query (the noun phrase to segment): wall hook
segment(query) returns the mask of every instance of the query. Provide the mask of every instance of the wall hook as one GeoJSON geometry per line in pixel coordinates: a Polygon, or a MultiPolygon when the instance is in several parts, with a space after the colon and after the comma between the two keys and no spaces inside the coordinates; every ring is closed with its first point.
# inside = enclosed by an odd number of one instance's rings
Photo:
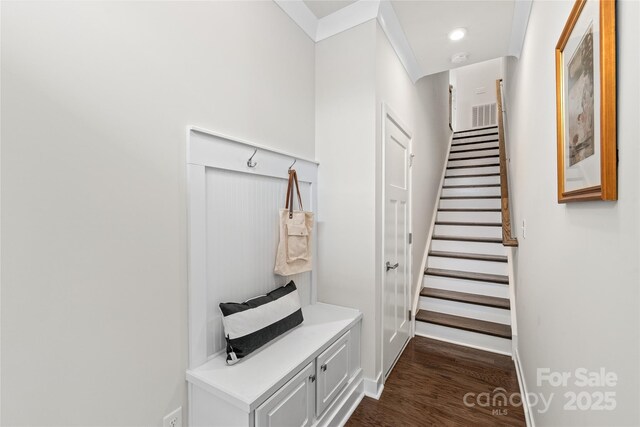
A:
{"type": "Polygon", "coordinates": [[[297,161],[297,159],[294,159],[293,163],[289,166],[288,170],[291,171],[292,167],[294,166],[297,161]]]}
{"type": "Polygon", "coordinates": [[[257,162],[255,162],[252,160],[253,158],[256,154],[258,150],[257,148],[256,148],[251,156],[247,161],[247,166],[251,168],[254,168],[257,164],[257,162]]]}

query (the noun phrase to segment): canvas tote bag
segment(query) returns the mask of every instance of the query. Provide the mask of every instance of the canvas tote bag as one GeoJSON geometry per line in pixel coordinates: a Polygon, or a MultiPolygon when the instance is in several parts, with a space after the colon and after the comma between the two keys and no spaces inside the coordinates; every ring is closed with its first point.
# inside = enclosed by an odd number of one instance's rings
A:
{"type": "Polygon", "coordinates": [[[312,270],[312,244],[313,212],[304,212],[300,195],[296,169],[290,169],[285,207],[279,211],[279,242],[277,250],[274,272],[279,275],[288,276],[312,270]],[[294,198],[297,193],[299,210],[293,210],[294,198]]]}

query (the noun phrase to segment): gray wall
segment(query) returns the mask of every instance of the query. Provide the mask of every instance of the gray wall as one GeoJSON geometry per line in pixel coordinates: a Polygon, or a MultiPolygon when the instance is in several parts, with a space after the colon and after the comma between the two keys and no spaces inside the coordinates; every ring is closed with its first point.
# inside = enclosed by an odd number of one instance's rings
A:
{"type": "Polygon", "coordinates": [[[414,137],[414,283],[420,283],[419,269],[447,143],[447,75],[425,77],[413,86],[375,20],[315,44],[272,2],[2,2],[2,76],[1,217],[2,425],[160,425],[162,416],[181,405],[186,413],[185,372],[187,357],[186,183],[185,178],[186,126],[194,125],[320,160],[318,232],[320,241],[319,300],[362,308],[364,314],[363,365],[367,379],[375,380],[381,369],[380,276],[376,276],[380,239],[377,209],[379,202],[380,107],[384,101],[410,127],[414,137]],[[343,214],[348,210],[359,214],[354,222],[343,214]]]}
{"type": "Polygon", "coordinates": [[[363,312],[362,351],[362,366],[366,378],[375,379],[378,350],[375,306],[375,166],[375,39],[376,23],[372,20],[317,43],[316,56],[316,158],[320,163],[318,175],[318,239],[319,244],[318,263],[318,297],[319,301],[358,308],[363,312]]]}
{"type": "MultiPolygon", "coordinates": [[[[424,275],[421,269],[427,239],[447,152],[451,132],[448,126],[449,94],[449,72],[443,72],[420,78],[414,86],[400,62],[382,28],[378,24],[377,39],[377,81],[376,126],[377,144],[376,153],[380,156],[382,152],[383,137],[382,132],[382,105],[384,104],[393,111],[412,133],[413,166],[411,170],[412,184],[412,204],[411,208],[413,240],[412,249],[412,299],[417,287],[421,287],[424,275]]],[[[380,185],[377,194],[378,201],[381,205],[382,171],[378,167],[377,178],[380,185]]],[[[387,260],[379,260],[379,265],[387,260]]]]}
{"type": "Polygon", "coordinates": [[[456,104],[455,113],[456,114],[454,130],[459,131],[466,130],[472,128],[472,108],[478,105],[491,104],[496,102],[496,95],[495,82],[502,77],[501,72],[502,59],[498,58],[454,69],[450,71],[455,92],[455,100],[456,104]]]}
{"type": "Polygon", "coordinates": [[[448,141],[448,73],[442,73],[422,79],[414,86],[377,21],[372,20],[318,43],[316,55],[316,155],[319,162],[319,282],[318,297],[320,301],[356,307],[364,313],[362,346],[363,370],[369,385],[380,377],[382,369],[381,260],[381,225],[380,220],[382,179],[381,172],[382,122],[382,103],[396,113],[413,135],[414,166],[412,170],[413,180],[413,228],[414,234],[413,257],[414,283],[421,280],[420,267],[448,141]]]}
{"type": "Polygon", "coordinates": [[[2,234],[2,425],[161,425],[163,416],[186,402],[185,374],[187,351],[186,189],[185,174],[186,126],[196,125],[308,157],[314,157],[314,43],[272,2],[2,2],[2,150],[1,154],[2,234]]]}
{"type": "Polygon", "coordinates": [[[557,204],[556,157],[555,45],[573,5],[572,1],[550,2],[534,2],[522,55],[519,61],[510,58],[508,65],[507,110],[510,132],[507,143],[511,153],[511,174],[515,213],[514,226],[521,244],[517,251],[517,308],[520,355],[529,392],[555,394],[550,411],[543,413],[532,411],[537,425],[639,425],[640,377],[639,224],[639,117],[640,87],[638,83],[640,46],[639,41],[640,3],[633,1],[617,1],[618,61],[618,95],[619,201],[557,204]],[[541,368],[574,373],[577,368],[596,370],[602,367],[618,375],[618,385],[612,388],[583,388],[573,386],[574,375],[566,387],[551,387],[547,382],[537,385],[537,370],[541,368]],[[566,400],[564,392],[614,391],[618,405],[614,411],[569,411],[563,409],[566,400]],[[528,237],[522,238],[521,221],[526,220],[528,237]]]}

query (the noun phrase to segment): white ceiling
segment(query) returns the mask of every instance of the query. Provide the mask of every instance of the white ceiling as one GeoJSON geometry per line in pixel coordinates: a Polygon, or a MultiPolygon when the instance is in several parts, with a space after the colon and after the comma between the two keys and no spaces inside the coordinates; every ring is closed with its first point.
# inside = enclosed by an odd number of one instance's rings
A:
{"type": "Polygon", "coordinates": [[[355,2],[357,0],[304,0],[304,2],[307,6],[314,14],[318,19],[320,19],[337,11],[355,2]]]}
{"type": "Polygon", "coordinates": [[[465,52],[469,54],[468,61],[460,65],[466,65],[508,55],[515,0],[485,1],[403,1],[393,0],[392,5],[420,68],[426,76],[459,66],[450,62],[453,54],[465,52]],[[450,41],[447,34],[459,26],[467,29],[466,37],[458,41],[450,41]]]}
{"type": "Polygon", "coordinates": [[[533,0],[370,0],[348,1],[320,0],[273,0],[316,42],[376,18],[411,78],[414,82],[423,76],[499,57],[520,55],[533,0]],[[465,27],[468,35],[462,40],[453,42],[448,39],[448,33],[456,27],[465,27]],[[450,57],[459,53],[466,53],[469,60],[460,64],[453,64],[450,57]]]}

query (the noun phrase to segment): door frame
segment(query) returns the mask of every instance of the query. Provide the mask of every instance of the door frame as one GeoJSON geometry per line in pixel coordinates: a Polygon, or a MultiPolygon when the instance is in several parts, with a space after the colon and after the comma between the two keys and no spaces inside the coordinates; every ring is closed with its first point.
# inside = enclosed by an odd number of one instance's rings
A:
{"type": "MultiPolygon", "coordinates": [[[[392,109],[383,101],[382,107],[380,157],[381,155],[381,200],[380,213],[381,221],[380,226],[381,246],[379,250],[380,261],[379,270],[380,277],[379,286],[380,300],[379,304],[380,316],[380,334],[379,339],[382,344],[380,347],[380,358],[382,366],[380,375],[383,386],[386,381],[387,377],[384,366],[384,290],[386,269],[385,264],[385,225],[386,217],[385,213],[386,193],[386,122],[387,118],[394,122],[398,127],[407,137],[409,141],[408,148],[409,156],[408,181],[408,213],[409,233],[412,234],[413,227],[412,214],[412,180],[413,176],[412,172],[414,155],[413,152],[413,137],[412,133],[409,129],[392,109]]],[[[413,280],[412,269],[413,247],[413,238],[412,242],[408,245],[409,249],[408,256],[408,284],[409,288],[408,293],[408,306],[412,308],[412,286],[413,280]]],[[[392,364],[388,372],[392,371],[414,333],[413,328],[413,322],[409,318],[409,338],[392,364]]]]}

